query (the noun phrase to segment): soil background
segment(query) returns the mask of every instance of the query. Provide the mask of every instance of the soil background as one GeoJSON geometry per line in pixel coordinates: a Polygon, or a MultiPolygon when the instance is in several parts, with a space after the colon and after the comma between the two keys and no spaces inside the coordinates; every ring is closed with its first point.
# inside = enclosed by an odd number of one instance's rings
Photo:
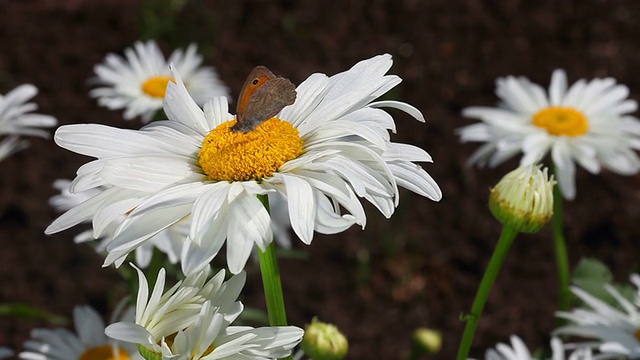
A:
{"type": "MultiPolygon", "coordinates": [[[[331,75],[349,69],[354,63],[380,53],[391,53],[396,61],[391,71],[404,79],[391,93],[392,98],[411,103],[425,113],[426,125],[392,109],[398,129],[392,140],[421,146],[433,156],[435,163],[423,165],[441,186],[445,197],[437,203],[402,190],[400,204],[393,218],[387,220],[368,205],[368,223],[364,231],[356,227],[336,236],[316,236],[311,246],[294,245],[306,254],[304,259],[283,259],[281,267],[290,322],[303,327],[315,315],[340,327],[350,340],[349,359],[403,359],[409,355],[411,333],[418,327],[436,328],[443,333],[443,349],[431,359],[454,359],[463,326],[458,316],[468,310],[501,228],[487,209],[488,189],[518,164],[514,159],[495,169],[465,169],[465,162],[478,144],[459,144],[454,129],[473,122],[459,114],[465,106],[497,104],[493,83],[498,76],[522,75],[546,87],[553,69],[566,68],[571,83],[581,78],[612,76],[630,87],[630,98],[640,100],[640,1],[605,1],[479,1],[409,0],[387,1],[188,1],[182,9],[174,8],[180,1],[148,2],[117,0],[0,0],[0,94],[24,82],[39,86],[39,112],[56,116],[60,124],[99,123],[138,129],[140,121],[123,121],[120,113],[101,108],[87,96],[92,69],[109,52],[120,52],[142,37],[158,36],[165,51],[197,41],[208,65],[214,65],[235,96],[252,66],[262,64],[298,83],[315,71],[331,75]]],[[[30,148],[0,163],[0,304],[25,304],[68,317],[76,304],[91,304],[108,317],[116,301],[126,290],[116,271],[101,268],[102,258],[88,246],[72,243],[80,227],[47,237],[42,231],[58,215],[46,202],[56,191],[50,186],[56,178],[72,178],[78,167],[88,159],[57,147],[52,140],[32,139],[30,148]]],[[[549,227],[537,235],[521,235],[514,244],[492,291],[479,325],[471,356],[482,359],[485,349],[518,333],[531,348],[547,345],[556,307],[556,271],[549,227]]],[[[618,282],[638,268],[637,240],[640,236],[638,176],[624,177],[606,172],[594,176],[581,169],[577,171],[577,200],[564,204],[571,266],[584,256],[596,257],[610,266],[618,282]]],[[[54,326],[45,321],[0,317],[0,344],[19,350],[33,327],[54,326]]],[[[261,281],[255,265],[251,265],[243,299],[246,304],[264,310],[261,281]]]]}

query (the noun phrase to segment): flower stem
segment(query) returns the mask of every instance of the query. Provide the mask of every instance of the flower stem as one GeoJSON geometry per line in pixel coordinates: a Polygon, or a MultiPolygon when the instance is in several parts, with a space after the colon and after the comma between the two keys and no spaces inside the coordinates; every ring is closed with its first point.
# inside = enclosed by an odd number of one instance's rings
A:
{"type": "Polygon", "coordinates": [[[469,351],[472,343],[477,325],[490,291],[510,247],[518,233],[515,229],[505,224],[495,249],[484,274],[472,305],[471,312],[464,317],[466,323],[463,335],[456,360],[467,360],[469,351]]]}
{"type": "MultiPolygon", "coordinates": [[[[268,315],[270,326],[288,326],[281,281],[277,260],[275,252],[275,247],[272,241],[263,252],[259,250],[259,260],[263,283],[268,315]]],[[[258,195],[258,197],[268,211],[269,211],[268,195],[258,195]]],[[[290,355],[284,359],[293,359],[290,355]]]]}
{"type": "Polygon", "coordinates": [[[558,308],[560,311],[564,311],[568,309],[569,291],[569,263],[566,242],[564,234],[563,209],[563,198],[561,193],[557,184],[554,187],[554,208],[552,220],[555,253],[558,275],[559,290],[558,291],[559,303],[558,308]]]}

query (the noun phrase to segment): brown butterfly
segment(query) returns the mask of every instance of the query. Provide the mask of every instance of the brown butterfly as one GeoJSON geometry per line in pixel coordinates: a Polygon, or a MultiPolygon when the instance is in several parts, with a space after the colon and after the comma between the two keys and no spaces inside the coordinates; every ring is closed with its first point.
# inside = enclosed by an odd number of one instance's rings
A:
{"type": "Polygon", "coordinates": [[[281,77],[276,77],[266,66],[256,66],[251,72],[247,78],[241,90],[236,111],[237,123],[230,129],[233,131],[239,131],[246,133],[255,129],[258,125],[276,115],[286,106],[293,104],[296,98],[296,94],[295,85],[288,79],[281,77]]]}

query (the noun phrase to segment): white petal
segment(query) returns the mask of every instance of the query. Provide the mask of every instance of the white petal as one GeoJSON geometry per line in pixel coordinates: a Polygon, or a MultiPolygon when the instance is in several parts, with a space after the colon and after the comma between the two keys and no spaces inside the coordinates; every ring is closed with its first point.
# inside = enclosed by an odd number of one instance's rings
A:
{"type": "Polygon", "coordinates": [[[204,108],[204,115],[209,129],[214,129],[221,124],[231,120],[235,117],[228,112],[228,102],[227,98],[223,97],[216,97],[205,103],[204,108]]]}
{"type": "Polygon", "coordinates": [[[424,116],[418,109],[414,107],[409,104],[398,101],[389,100],[385,101],[381,101],[373,102],[369,104],[370,107],[381,108],[385,107],[398,109],[410,115],[420,122],[425,122],[424,116]]]}
{"type": "Polygon", "coordinates": [[[118,340],[132,343],[143,344],[154,344],[153,339],[151,335],[148,331],[141,326],[136,324],[131,323],[119,322],[107,326],[105,330],[105,334],[111,338],[118,340]]]}
{"type": "Polygon", "coordinates": [[[99,346],[105,343],[104,327],[105,327],[104,323],[101,317],[92,307],[84,305],[86,306],[76,306],[73,311],[73,316],[76,332],[84,343],[89,346],[99,346]]]}
{"type": "Polygon", "coordinates": [[[190,238],[197,244],[201,244],[203,238],[205,234],[211,226],[212,221],[217,217],[219,212],[226,203],[227,197],[227,193],[230,187],[227,182],[219,182],[217,183],[206,186],[206,190],[195,200],[192,213],[192,219],[190,231],[190,238]]]}
{"type": "Polygon", "coordinates": [[[561,69],[555,69],[552,75],[549,91],[550,105],[553,106],[558,106],[562,103],[567,87],[567,77],[565,71],[561,69]]]}
{"type": "Polygon", "coordinates": [[[177,121],[182,123],[194,129],[204,136],[211,130],[204,116],[203,112],[189,94],[184,85],[180,76],[172,63],[170,66],[175,82],[171,81],[168,83],[164,100],[164,110],[170,120],[177,121]]]}
{"type": "Polygon", "coordinates": [[[313,237],[314,227],[314,223],[316,215],[316,207],[311,186],[308,182],[301,178],[282,173],[278,176],[283,180],[286,189],[288,209],[290,217],[291,226],[298,237],[306,244],[310,244],[313,237]]]}
{"type": "Polygon", "coordinates": [[[555,174],[558,180],[558,185],[560,188],[562,193],[566,199],[571,200],[575,198],[576,191],[575,186],[575,165],[572,160],[566,142],[562,141],[557,141],[552,148],[551,153],[555,168],[555,174]]]}

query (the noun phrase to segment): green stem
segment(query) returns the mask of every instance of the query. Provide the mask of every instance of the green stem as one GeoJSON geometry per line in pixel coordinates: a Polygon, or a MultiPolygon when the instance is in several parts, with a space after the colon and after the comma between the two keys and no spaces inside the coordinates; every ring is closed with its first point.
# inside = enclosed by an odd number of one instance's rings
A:
{"type": "MultiPolygon", "coordinates": [[[[268,315],[270,326],[288,326],[281,281],[276,255],[273,241],[267,247],[265,252],[259,251],[259,260],[263,283],[268,315]]],[[[260,200],[269,212],[268,195],[258,195],[260,200]]],[[[284,359],[292,359],[292,356],[290,356],[284,359]]]]}
{"type": "Polygon", "coordinates": [[[552,220],[555,253],[558,275],[559,291],[558,289],[559,304],[558,308],[560,311],[564,311],[568,309],[569,292],[569,265],[567,249],[564,233],[563,210],[563,197],[557,184],[554,187],[554,208],[552,220]]]}
{"type": "Polygon", "coordinates": [[[469,352],[474,336],[477,325],[490,291],[510,247],[518,233],[515,229],[507,225],[504,225],[501,235],[481,281],[480,285],[471,308],[471,312],[465,316],[466,323],[463,335],[456,360],[467,360],[469,352]]]}

